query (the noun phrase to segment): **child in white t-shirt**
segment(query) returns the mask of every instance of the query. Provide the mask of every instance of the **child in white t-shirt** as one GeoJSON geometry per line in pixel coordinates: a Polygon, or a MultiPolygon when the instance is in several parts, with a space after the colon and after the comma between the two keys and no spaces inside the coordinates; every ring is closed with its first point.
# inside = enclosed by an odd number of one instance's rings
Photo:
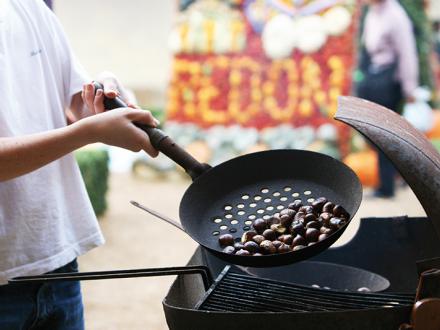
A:
{"type": "Polygon", "coordinates": [[[75,282],[26,286],[6,285],[8,278],[46,273],[52,271],[74,271],[76,267],[76,257],[103,243],[103,238],[91,206],[72,151],[89,143],[100,142],[136,151],[144,150],[154,157],[158,153],[151,145],[147,135],[135,126],[133,122],[156,126],[157,122],[148,111],[130,108],[123,108],[104,113],[103,102],[104,95],[115,98],[118,92],[116,79],[111,74],[103,74],[99,80],[104,86],[104,91],[98,90],[95,97],[94,87],[72,53],[64,33],[56,17],[41,0],[0,0],[0,329],[27,328],[38,324],[41,328],[60,329],[83,329],[82,308],[79,284],[75,282]],[[65,111],[68,107],[76,122],[67,126],[65,111]]]}

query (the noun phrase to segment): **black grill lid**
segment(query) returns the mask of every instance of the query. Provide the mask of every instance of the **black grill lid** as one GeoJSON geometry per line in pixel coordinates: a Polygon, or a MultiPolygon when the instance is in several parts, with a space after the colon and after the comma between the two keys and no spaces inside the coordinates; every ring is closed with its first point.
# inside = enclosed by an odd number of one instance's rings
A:
{"type": "Polygon", "coordinates": [[[335,118],[351,126],[362,134],[384,152],[414,192],[437,231],[440,236],[440,182],[440,155],[425,136],[411,125],[401,116],[386,108],[371,102],[358,98],[357,97],[339,97],[338,108],[335,118]]]}

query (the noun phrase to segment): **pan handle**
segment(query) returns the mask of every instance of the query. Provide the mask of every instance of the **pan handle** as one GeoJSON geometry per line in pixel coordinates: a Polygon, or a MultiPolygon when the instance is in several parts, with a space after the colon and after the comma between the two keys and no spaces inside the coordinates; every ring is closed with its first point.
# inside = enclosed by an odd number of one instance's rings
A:
{"type": "Polygon", "coordinates": [[[185,266],[183,267],[151,268],[143,269],[117,270],[89,272],[65,273],[56,273],[33,276],[26,276],[13,278],[8,281],[10,284],[17,283],[34,283],[51,282],[68,281],[91,280],[113,279],[122,278],[148,277],[176,275],[193,274],[200,274],[206,291],[210,287],[213,281],[209,268],[205,266],[185,266]]]}
{"type": "MultiPolygon", "coordinates": [[[[187,152],[179,146],[167,135],[162,130],[142,124],[135,123],[135,125],[148,134],[150,141],[154,148],[158,150],[174,161],[174,162],[183,167],[190,177],[194,180],[212,167],[207,164],[203,164],[199,162],[187,152]]],[[[110,98],[104,97],[104,106],[106,110],[109,110],[122,107],[127,107],[127,105],[120,97],[110,98]]],[[[103,89],[103,85],[95,81],[94,83],[95,94],[98,89],[103,89]]]]}
{"type": "Polygon", "coordinates": [[[136,207],[137,207],[156,217],[174,226],[182,231],[186,233],[185,229],[183,228],[181,224],[174,220],[168,217],[137,202],[132,200],[132,201],[129,202],[136,207]]]}

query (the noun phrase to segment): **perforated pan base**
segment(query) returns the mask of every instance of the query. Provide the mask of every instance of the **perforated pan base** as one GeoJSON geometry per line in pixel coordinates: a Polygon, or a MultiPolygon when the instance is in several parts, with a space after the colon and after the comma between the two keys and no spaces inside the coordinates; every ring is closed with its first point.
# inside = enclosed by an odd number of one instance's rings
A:
{"type": "Polygon", "coordinates": [[[187,233],[199,243],[212,251],[222,258],[237,264],[252,266],[271,266],[291,263],[308,258],[325,249],[336,241],[345,229],[346,225],[325,240],[301,250],[283,254],[255,257],[230,255],[223,253],[217,237],[224,233],[231,233],[238,242],[244,232],[251,228],[253,220],[270,216],[285,208],[296,199],[301,199],[305,206],[316,198],[324,196],[334,203],[342,205],[348,212],[351,219],[358,209],[362,196],[362,188],[358,179],[352,170],[342,163],[328,156],[318,153],[300,150],[275,150],[250,154],[233,159],[211,169],[194,181],[185,193],[180,206],[180,219],[187,233]]]}

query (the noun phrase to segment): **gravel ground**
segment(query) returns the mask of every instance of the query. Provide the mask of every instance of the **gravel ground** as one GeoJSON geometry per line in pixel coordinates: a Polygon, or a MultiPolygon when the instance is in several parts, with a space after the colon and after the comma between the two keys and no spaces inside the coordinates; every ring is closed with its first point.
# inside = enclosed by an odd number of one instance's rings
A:
{"type": "MultiPolygon", "coordinates": [[[[167,180],[148,180],[136,178],[129,174],[112,174],[110,178],[110,190],[108,196],[109,208],[106,214],[99,220],[106,239],[105,245],[90,252],[80,258],[81,271],[178,266],[184,266],[195,249],[197,245],[182,232],[152,217],[130,205],[129,201],[133,199],[153,208],[173,218],[178,219],[178,206],[182,195],[190,182],[177,177],[167,180]],[[166,234],[167,243],[163,243],[166,234]]],[[[135,330],[140,329],[157,330],[168,329],[166,323],[161,303],[175,277],[124,279],[83,282],[83,289],[87,329],[101,330],[124,329],[135,330]]],[[[400,188],[396,197],[392,200],[364,199],[360,209],[349,227],[337,244],[343,244],[357,231],[359,218],[369,216],[426,215],[410,188],[400,188]]]]}

